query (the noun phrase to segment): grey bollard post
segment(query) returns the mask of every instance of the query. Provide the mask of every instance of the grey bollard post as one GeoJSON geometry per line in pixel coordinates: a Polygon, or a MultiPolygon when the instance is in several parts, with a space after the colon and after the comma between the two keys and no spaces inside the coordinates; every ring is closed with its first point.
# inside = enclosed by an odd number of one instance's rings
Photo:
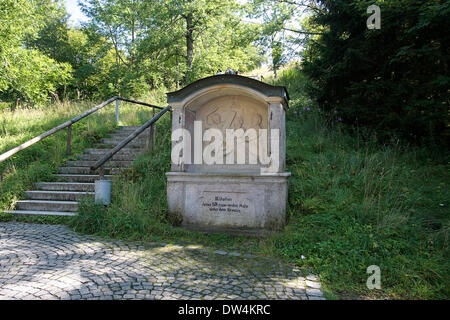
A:
{"type": "Polygon", "coordinates": [[[111,202],[111,187],[112,181],[110,180],[96,180],[95,183],[95,203],[106,205],[109,205],[111,202]]]}

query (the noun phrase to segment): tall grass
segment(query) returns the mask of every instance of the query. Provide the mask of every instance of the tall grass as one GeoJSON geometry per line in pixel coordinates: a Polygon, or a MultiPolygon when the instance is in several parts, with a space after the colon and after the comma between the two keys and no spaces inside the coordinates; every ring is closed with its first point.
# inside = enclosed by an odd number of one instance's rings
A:
{"type": "MultiPolygon", "coordinates": [[[[448,153],[437,154],[423,148],[403,146],[394,141],[389,145],[380,145],[375,138],[369,140],[356,136],[350,136],[341,130],[338,119],[326,119],[312,102],[300,92],[291,91],[293,102],[287,116],[287,165],[292,174],[289,192],[289,224],[284,232],[272,238],[269,251],[297,264],[315,269],[334,291],[349,297],[357,293],[372,296],[406,297],[413,298],[449,298],[449,279],[450,264],[448,245],[450,191],[447,184],[450,179],[448,153]],[[365,288],[366,270],[369,265],[379,265],[382,273],[382,291],[369,291],[365,288]]],[[[279,83],[294,87],[301,88],[306,80],[300,71],[290,69],[280,78],[279,83]]]]}

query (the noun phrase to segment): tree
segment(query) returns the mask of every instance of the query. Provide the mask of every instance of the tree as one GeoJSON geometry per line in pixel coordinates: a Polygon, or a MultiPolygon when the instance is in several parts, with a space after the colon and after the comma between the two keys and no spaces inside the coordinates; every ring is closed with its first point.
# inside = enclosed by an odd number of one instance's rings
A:
{"type": "Polygon", "coordinates": [[[373,5],[374,1],[337,1],[318,1],[321,7],[314,16],[312,22],[323,29],[325,33],[316,41],[310,43],[310,50],[315,50],[312,60],[305,63],[305,70],[313,81],[310,91],[323,109],[328,112],[337,112],[344,123],[356,128],[363,126],[375,131],[383,141],[394,135],[418,142],[425,140],[449,144],[449,109],[448,90],[450,82],[449,73],[449,24],[450,2],[441,0],[405,0],[375,1],[381,8],[382,22],[380,30],[369,30],[366,25],[368,5],[373,5]]]}
{"type": "Polygon", "coordinates": [[[36,9],[40,11],[44,8],[46,8],[44,15],[43,15],[41,24],[34,35],[28,35],[25,39],[26,46],[38,50],[47,56],[59,62],[70,62],[68,56],[70,53],[70,49],[67,45],[69,28],[67,23],[68,21],[68,15],[63,4],[64,3],[49,1],[41,1],[36,9]]]}
{"type": "Polygon", "coordinates": [[[297,7],[292,3],[283,2],[274,0],[269,1],[263,0],[252,0],[247,7],[249,17],[259,19],[261,22],[259,43],[265,52],[270,51],[271,61],[271,68],[274,73],[274,78],[276,78],[278,69],[288,61],[290,55],[289,48],[289,44],[293,40],[285,33],[294,29],[289,28],[292,18],[295,17],[297,7]]]}
{"type": "Polygon", "coordinates": [[[261,63],[261,55],[254,43],[258,33],[255,26],[241,21],[241,6],[234,0],[221,1],[217,0],[80,0],[81,8],[90,20],[80,28],[69,27],[63,0],[0,0],[0,73],[0,98],[10,101],[19,97],[33,102],[43,102],[50,96],[104,98],[114,95],[137,97],[144,95],[152,88],[172,88],[214,73],[229,66],[243,72],[252,69],[261,63]]]}
{"type": "Polygon", "coordinates": [[[37,37],[38,32],[45,24],[45,14],[53,11],[57,5],[54,1],[46,0],[35,1],[17,0],[2,0],[0,6],[0,98],[8,100],[23,98],[32,103],[41,103],[45,101],[50,93],[56,94],[57,87],[64,86],[71,78],[71,68],[70,64],[58,63],[37,49],[27,46],[27,40],[37,37]]]}
{"type": "Polygon", "coordinates": [[[168,49],[168,55],[175,57],[177,68],[183,73],[182,82],[186,84],[203,75],[213,73],[219,68],[223,69],[227,63],[233,61],[233,65],[236,69],[240,65],[244,65],[243,70],[248,64],[248,60],[253,59],[257,64],[261,58],[255,55],[256,50],[252,46],[254,39],[253,27],[241,22],[239,16],[241,8],[234,0],[186,0],[182,1],[176,0],[166,1],[164,6],[158,9],[160,19],[159,23],[163,25],[166,21],[170,22],[165,30],[166,34],[170,39],[169,43],[174,46],[174,50],[168,49]],[[238,52],[243,49],[248,51],[248,58],[238,52]],[[184,65],[180,66],[180,59],[185,61],[184,65]],[[220,61],[216,61],[217,55],[221,56],[220,61]]]}
{"type": "Polygon", "coordinates": [[[176,86],[181,82],[185,84],[205,75],[214,74],[218,68],[225,68],[225,63],[230,63],[237,68],[242,65],[242,70],[256,65],[260,60],[259,54],[253,45],[255,29],[240,21],[239,14],[240,6],[233,0],[222,1],[192,0],[179,1],[171,0],[164,1],[120,0],[83,0],[82,4],[83,10],[91,19],[89,26],[113,44],[116,54],[116,68],[120,92],[135,92],[139,88],[163,86],[167,87],[176,86]]]}

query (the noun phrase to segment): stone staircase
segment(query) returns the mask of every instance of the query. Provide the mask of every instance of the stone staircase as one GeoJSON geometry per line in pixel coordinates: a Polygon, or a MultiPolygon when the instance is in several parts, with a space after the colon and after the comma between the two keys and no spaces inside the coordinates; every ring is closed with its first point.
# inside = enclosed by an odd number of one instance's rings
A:
{"type": "MultiPolygon", "coordinates": [[[[35,190],[24,192],[28,199],[17,201],[15,205],[15,210],[4,212],[13,214],[36,215],[71,216],[76,215],[79,200],[84,197],[89,197],[94,198],[95,194],[95,180],[99,180],[99,175],[94,175],[90,174],[90,167],[107,152],[138,128],[139,127],[127,126],[125,127],[119,127],[111,134],[109,138],[104,138],[96,148],[91,148],[85,149],[83,154],[76,156],[76,160],[66,162],[64,166],[59,168],[59,172],[56,176],[56,182],[40,182],[35,184],[35,190]]],[[[109,178],[123,170],[130,167],[138,154],[145,152],[145,150],[149,135],[149,129],[147,129],[116,154],[105,165],[104,175],[105,179],[109,178]]]]}

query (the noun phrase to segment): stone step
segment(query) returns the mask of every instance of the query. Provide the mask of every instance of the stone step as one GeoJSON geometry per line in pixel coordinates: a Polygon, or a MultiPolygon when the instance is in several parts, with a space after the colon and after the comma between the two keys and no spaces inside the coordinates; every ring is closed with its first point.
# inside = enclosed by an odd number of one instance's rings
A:
{"type": "Polygon", "coordinates": [[[74,212],[70,212],[52,211],[45,211],[25,210],[14,210],[12,211],[3,211],[6,213],[22,215],[33,215],[52,216],[75,216],[78,215],[74,212]]]}
{"type": "Polygon", "coordinates": [[[31,200],[43,200],[66,201],[77,201],[83,198],[92,198],[95,196],[95,192],[85,192],[63,191],[45,191],[40,190],[36,191],[25,191],[27,198],[31,200]]]}
{"type": "MultiPolygon", "coordinates": [[[[116,139],[123,140],[131,135],[133,132],[128,133],[124,132],[120,133],[114,133],[104,137],[103,139],[116,139]]],[[[132,140],[133,141],[143,141],[148,140],[149,134],[149,132],[145,131],[144,131],[132,140]]]]}
{"type": "Polygon", "coordinates": [[[55,191],[75,191],[94,192],[95,190],[95,184],[93,183],[89,183],[67,182],[40,182],[35,184],[36,189],[40,190],[55,191]]]}
{"type": "MultiPolygon", "coordinates": [[[[94,183],[95,181],[100,179],[100,175],[88,175],[68,174],[58,174],[54,175],[61,181],[70,182],[79,182],[94,183]]],[[[110,180],[114,177],[111,175],[104,175],[104,179],[110,180]]]]}
{"type": "MultiPolygon", "coordinates": [[[[60,167],[58,171],[61,174],[76,174],[81,175],[79,174],[84,174],[88,175],[91,174],[90,169],[90,167],[60,167]]],[[[114,174],[119,174],[121,170],[125,170],[128,168],[105,168],[104,174],[109,174],[107,175],[114,174]]]]}
{"type": "MultiPolygon", "coordinates": [[[[128,137],[129,136],[112,136],[114,137],[109,137],[102,139],[103,143],[109,144],[111,142],[105,142],[105,140],[110,141],[110,140],[114,142],[115,146],[116,145],[120,143],[128,137]]],[[[150,140],[146,137],[139,137],[134,139],[129,142],[129,144],[131,143],[136,144],[140,144],[144,145],[150,140]]]]}
{"type": "Polygon", "coordinates": [[[134,131],[141,127],[139,126],[118,126],[116,130],[116,132],[119,131],[134,131]]]}
{"type": "MultiPolygon", "coordinates": [[[[134,132],[141,127],[132,127],[134,128],[129,128],[123,129],[125,128],[119,129],[118,129],[112,132],[111,134],[118,133],[123,133],[134,132]]],[[[144,132],[148,132],[151,130],[148,128],[144,130],[144,132]]]]}
{"type": "MultiPolygon", "coordinates": [[[[136,158],[136,154],[132,154],[131,153],[127,154],[115,154],[112,158],[112,160],[121,161],[130,161],[135,159],[136,158]]],[[[78,156],[77,155],[77,159],[82,160],[95,161],[100,159],[105,155],[103,154],[82,154],[78,156]]]]}
{"type": "MultiPolygon", "coordinates": [[[[128,149],[141,150],[145,150],[146,145],[144,144],[143,144],[130,143],[126,145],[127,150],[128,149]]],[[[115,147],[119,143],[113,144],[109,143],[109,144],[100,143],[96,145],[96,148],[111,149],[115,147]]]]}
{"type": "Polygon", "coordinates": [[[15,208],[19,210],[34,211],[49,211],[70,212],[77,212],[78,202],[74,201],[63,201],[41,200],[21,200],[16,202],[15,208]]]}
{"type": "MultiPolygon", "coordinates": [[[[117,138],[105,138],[101,140],[101,143],[107,145],[111,145],[115,146],[122,142],[125,139],[117,138]]],[[[147,140],[143,139],[134,139],[127,144],[127,146],[139,146],[144,147],[146,143],[147,140]]]]}
{"type": "MultiPolygon", "coordinates": [[[[89,167],[93,166],[96,162],[97,161],[81,160],[77,160],[73,161],[68,161],[66,162],[66,166],[73,167],[89,167]]],[[[132,165],[133,161],[118,161],[112,160],[105,163],[106,167],[129,167],[132,165]]]]}
{"type": "MultiPolygon", "coordinates": [[[[123,140],[129,136],[131,135],[127,133],[114,133],[116,134],[112,134],[104,138],[107,139],[107,138],[118,139],[123,140]]],[[[148,132],[146,135],[146,132],[143,132],[133,139],[132,141],[144,141],[148,139],[149,135],[148,132]]]]}
{"type": "MultiPolygon", "coordinates": [[[[145,152],[145,150],[144,148],[140,149],[136,148],[128,148],[126,147],[122,149],[115,155],[126,155],[130,154],[133,155],[137,155],[141,153],[145,152]]],[[[110,148],[106,149],[92,148],[88,148],[84,150],[84,154],[96,154],[103,155],[107,153],[108,151],[113,150],[110,148]]]]}
{"type": "MultiPolygon", "coordinates": [[[[119,138],[124,139],[134,133],[134,131],[125,131],[121,132],[115,132],[108,135],[107,138],[119,138]]],[[[150,130],[148,129],[139,134],[134,140],[139,139],[143,140],[148,139],[150,134],[150,130]]]]}

